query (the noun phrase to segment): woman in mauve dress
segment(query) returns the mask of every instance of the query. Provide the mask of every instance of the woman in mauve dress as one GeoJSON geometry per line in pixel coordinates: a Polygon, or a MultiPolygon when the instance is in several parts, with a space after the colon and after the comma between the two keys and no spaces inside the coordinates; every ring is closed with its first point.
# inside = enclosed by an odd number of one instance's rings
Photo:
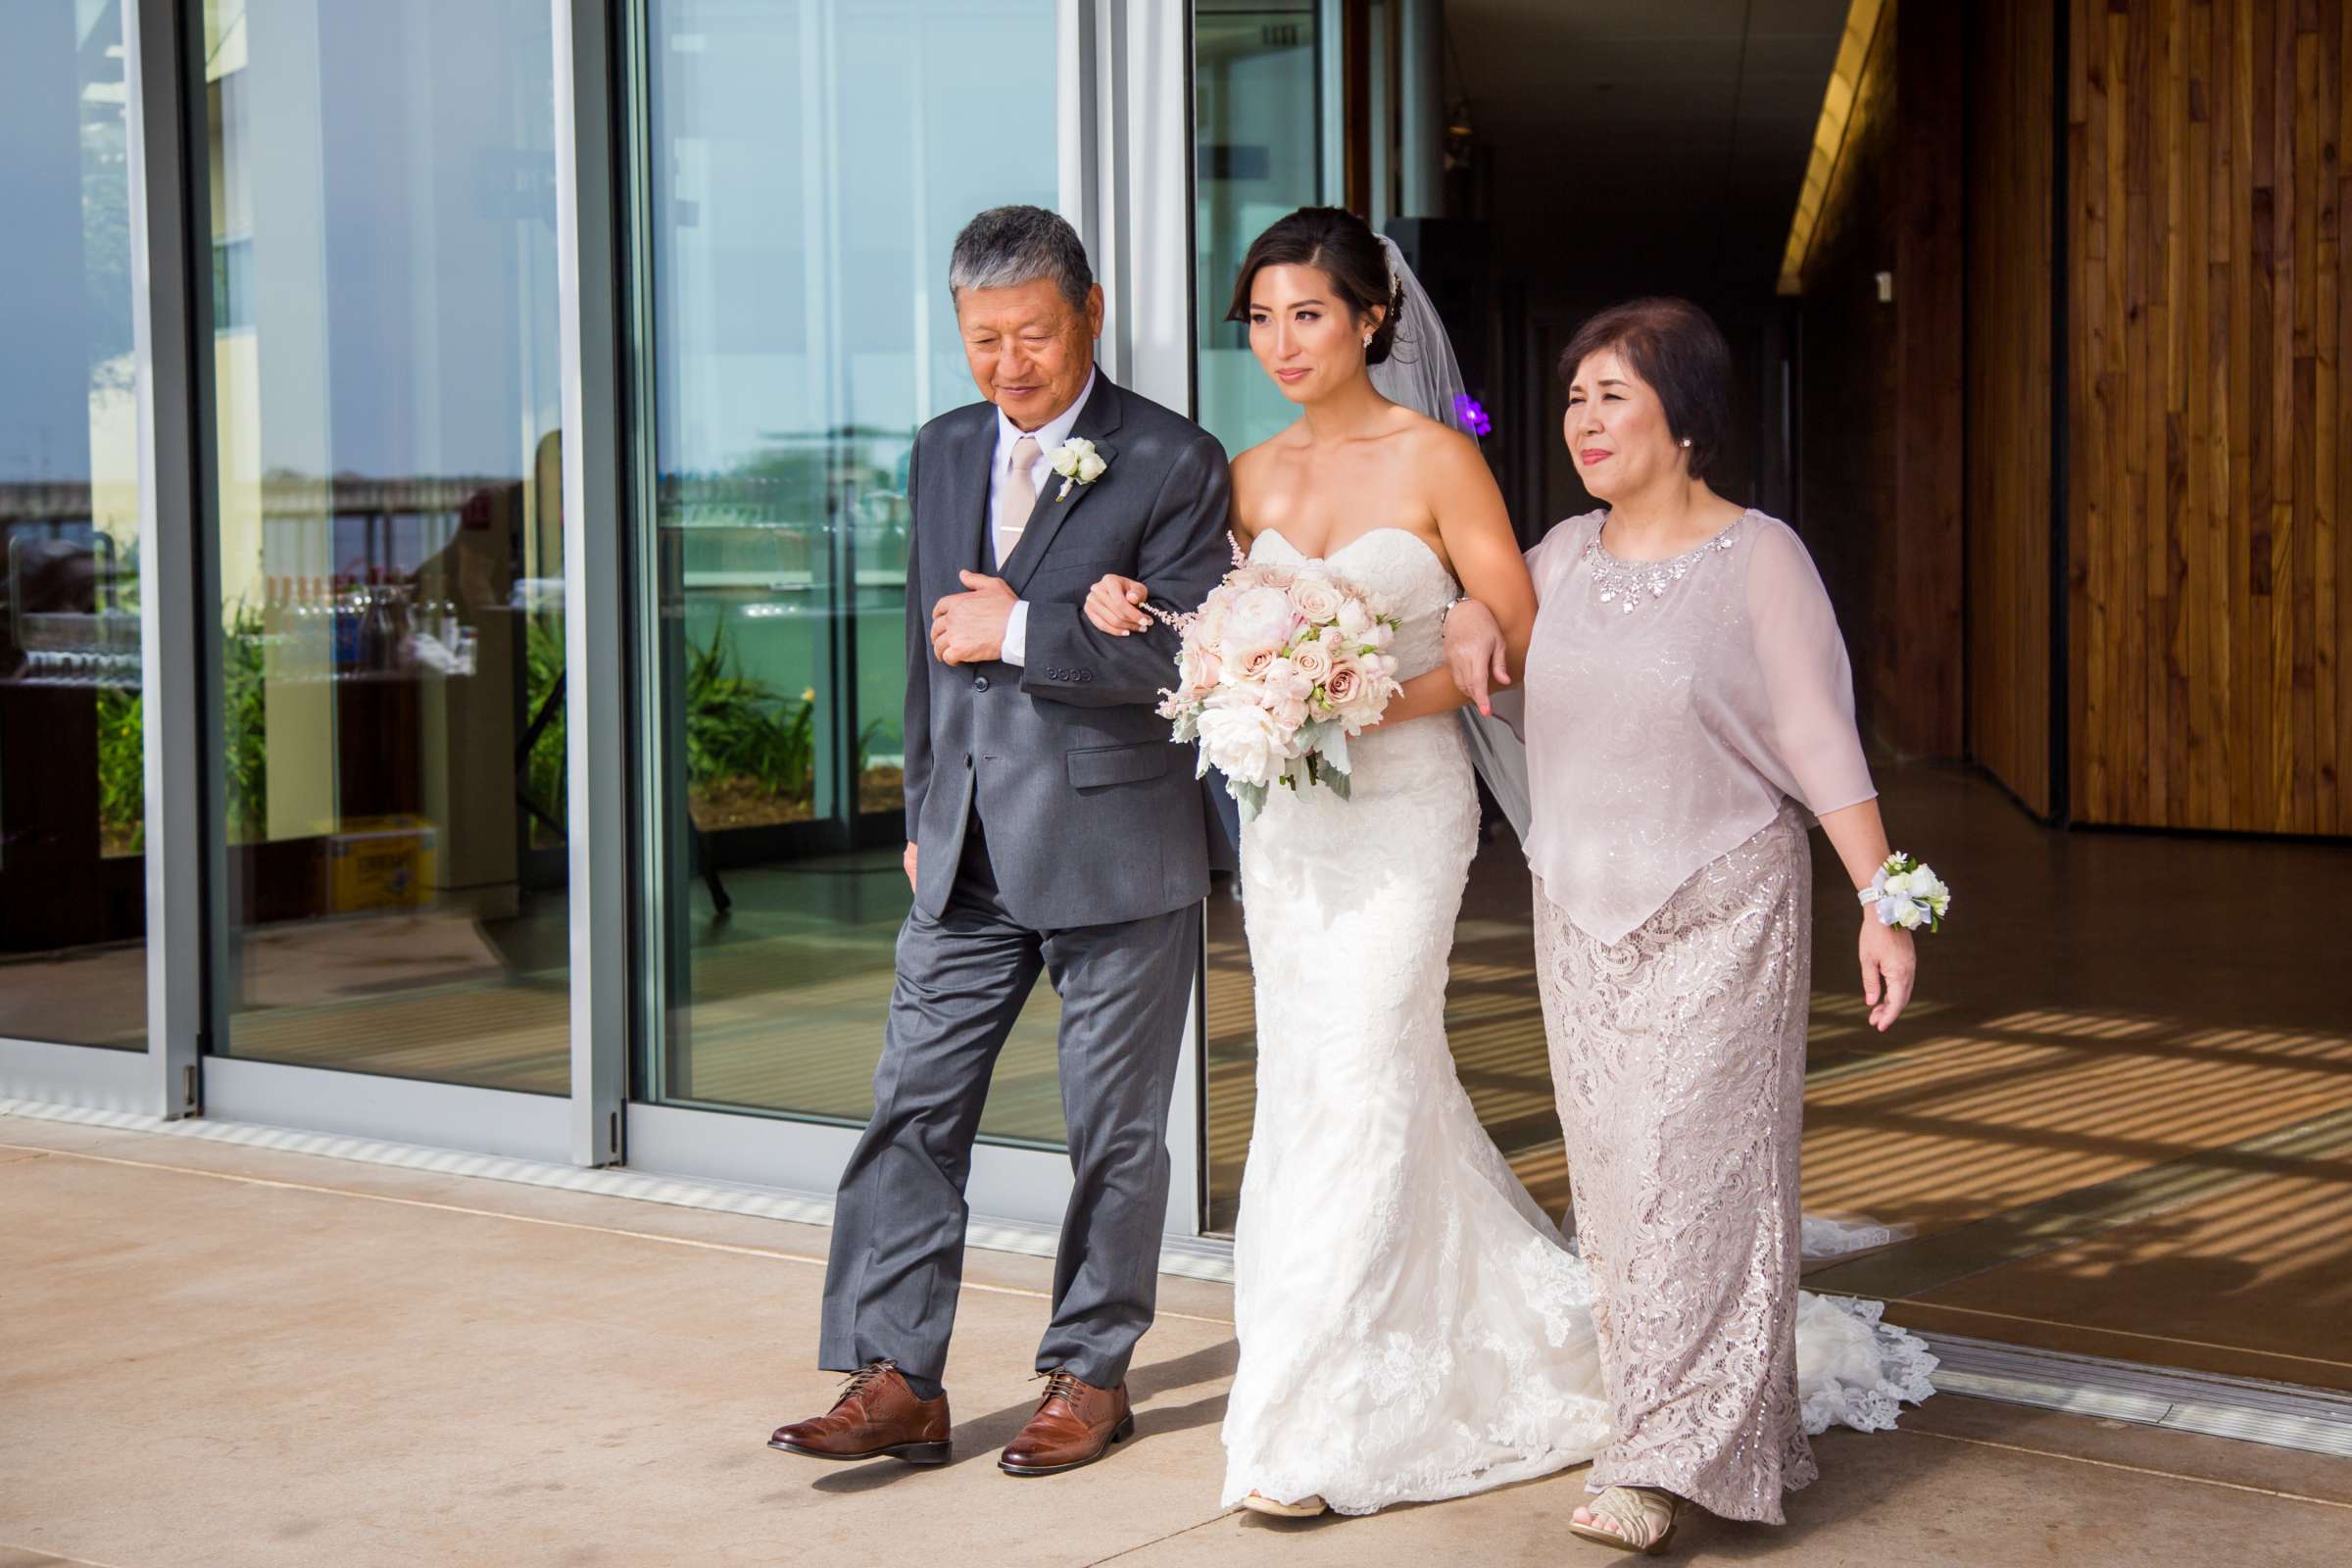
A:
{"type": "MultiPolygon", "coordinates": [[[[1817,1475],[1800,1421],[1794,1365],[1799,1251],[1798,1167],[1812,921],[1808,818],[1817,816],[1857,890],[1889,854],[1853,716],[1850,668],[1829,601],[1803,545],[1785,523],[1718,497],[1705,480],[1728,421],[1729,350],[1711,319],[1686,301],[1642,300],[1609,310],[1584,325],[1560,362],[1570,394],[1563,435],[1587,489],[1608,508],[1559,523],[1527,556],[1540,602],[1523,686],[1540,984],[1582,1250],[1592,1268],[1612,1432],[1570,1527],[1580,1535],[1640,1551],[1661,1547],[1685,1499],[1730,1519],[1781,1522],[1782,1496],[1817,1475]]],[[[1870,1023],[1884,1031],[1905,1007],[1916,968],[1912,939],[1851,904],[1870,1023]]],[[[1465,600],[1446,618],[1447,664],[1483,709],[1499,640],[1484,608],[1465,600]]]]}

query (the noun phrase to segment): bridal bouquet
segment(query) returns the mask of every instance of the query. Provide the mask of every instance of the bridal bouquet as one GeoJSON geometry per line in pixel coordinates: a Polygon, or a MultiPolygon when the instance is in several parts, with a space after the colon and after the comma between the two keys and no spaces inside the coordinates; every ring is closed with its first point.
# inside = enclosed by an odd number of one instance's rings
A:
{"type": "Polygon", "coordinates": [[[1348,797],[1349,768],[1347,740],[1379,721],[1398,685],[1396,659],[1388,652],[1399,623],[1383,603],[1311,564],[1294,566],[1250,563],[1236,547],[1234,567],[1197,612],[1179,616],[1152,611],[1182,633],[1177,689],[1163,692],[1157,712],[1174,723],[1174,740],[1199,743],[1201,774],[1212,764],[1227,773],[1229,792],[1250,817],[1261,810],[1272,784],[1296,789],[1300,777],[1348,797]]]}

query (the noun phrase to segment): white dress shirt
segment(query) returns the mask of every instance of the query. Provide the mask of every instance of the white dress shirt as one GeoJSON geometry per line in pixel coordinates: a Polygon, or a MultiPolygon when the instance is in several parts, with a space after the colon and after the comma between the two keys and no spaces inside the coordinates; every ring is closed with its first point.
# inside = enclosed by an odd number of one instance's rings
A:
{"type": "MultiPolygon", "coordinates": [[[[1094,393],[1097,374],[1092,369],[1078,396],[1059,416],[1035,431],[1021,431],[1000,408],[998,412],[998,435],[991,469],[987,515],[995,518],[998,497],[1015,444],[1026,435],[1038,441],[1040,454],[1031,466],[1030,478],[1033,491],[1043,500],[1047,495],[1047,482],[1052,475],[1051,461],[1054,452],[1069,439],[1077,418],[1094,393]]],[[[1025,640],[1028,604],[1017,600],[1010,612],[1004,632],[1000,656],[1003,662],[1018,665],[1025,663],[1025,640]]],[[[996,572],[1002,574],[1003,562],[995,563],[996,572]]],[[[993,549],[994,529],[989,530],[993,549]]]]}

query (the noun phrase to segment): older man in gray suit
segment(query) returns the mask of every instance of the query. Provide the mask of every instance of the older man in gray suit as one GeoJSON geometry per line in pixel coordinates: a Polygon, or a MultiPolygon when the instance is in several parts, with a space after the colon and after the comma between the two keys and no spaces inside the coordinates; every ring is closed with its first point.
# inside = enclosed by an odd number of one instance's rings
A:
{"type": "Polygon", "coordinates": [[[1057,1252],[1052,1314],[1035,1364],[1050,1381],[1035,1416],[999,1458],[1004,1472],[1035,1477],[1089,1464],[1134,1429],[1123,1380],[1134,1346],[1151,1323],[1170,1170],[1164,1130],[1197,959],[1211,831],[1190,760],[1153,710],[1178,646],[1166,627],[1119,639],[1098,633],[1080,612],[1089,586],[1112,571],[1149,584],[1154,598],[1188,610],[1205,598],[1226,564],[1230,482],[1224,451],[1200,427],[1100,375],[1093,361],[1104,304],[1075,231],[1050,211],[1017,206],[981,213],[956,239],[949,271],[960,331],[984,402],[935,418],[917,435],[907,480],[914,519],[907,570],[906,867],[915,902],[902,933],[872,1117],[841,1179],[821,1324],[820,1364],[853,1374],[830,1413],[777,1430],[770,1446],[811,1457],[943,1463],[951,1456],[949,1403],[941,1386],[961,1270],[969,1159],[993,1065],[1042,967],[1063,999],[1058,1063],[1074,1183],[1057,1252]]]}

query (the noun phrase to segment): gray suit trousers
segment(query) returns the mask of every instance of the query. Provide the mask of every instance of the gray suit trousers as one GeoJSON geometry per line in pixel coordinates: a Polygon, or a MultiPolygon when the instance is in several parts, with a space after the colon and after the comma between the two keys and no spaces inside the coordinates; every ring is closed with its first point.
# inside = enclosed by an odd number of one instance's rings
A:
{"type": "Polygon", "coordinates": [[[844,1371],[884,1358],[919,1379],[943,1380],[962,1268],[969,1160],[994,1064],[1042,967],[1062,999],[1057,1063],[1074,1183],[1057,1249],[1051,1320],[1037,1352],[1037,1370],[1064,1368],[1098,1388],[1118,1385],[1154,1310],[1158,1252],[1171,1171],[1164,1135],[1200,938],[1198,905],[1119,923],[1038,932],[1013,922],[999,898],[986,841],[976,816],[969,823],[953,895],[938,918],[914,908],[903,928],[872,1117],[850,1158],[839,1189],[820,1330],[820,1365],[844,1371]]]}

